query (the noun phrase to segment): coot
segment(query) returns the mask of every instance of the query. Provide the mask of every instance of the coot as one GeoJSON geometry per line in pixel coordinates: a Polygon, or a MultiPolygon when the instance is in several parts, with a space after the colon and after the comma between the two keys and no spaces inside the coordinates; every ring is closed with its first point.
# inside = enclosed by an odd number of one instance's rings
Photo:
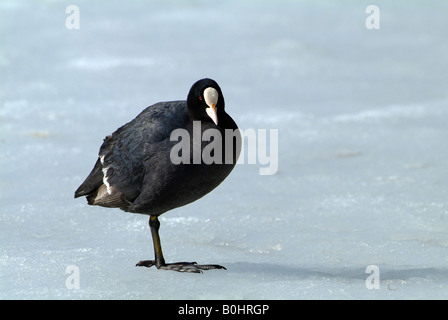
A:
{"type": "Polygon", "coordinates": [[[194,262],[165,263],[158,231],[160,224],[158,216],[170,210],[190,203],[204,196],[220,184],[234,168],[241,149],[241,138],[236,123],[225,111],[224,97],[219,86],[214,80],[206,78],[195,82],[189,92],[186,101],[173,101],[157,103],[146,108],[134,119],[106,137],[100,148],[98,158],[90,174],[75,192],[75,198],[86,196],[88,204],[112,208],[119,208],[127,212],[150,215],[149,224],[153,240],[155,260],[145,260],[138,262],[137,266],[150,267],[154,265],[159,269],[199,273],[203,270],[226,268],[216,264],[199,265],[194,262]],[[181,135],[171,135],[180,131],[181,135]],[[202,156],[208,155],[208,160],[202,156]]]}

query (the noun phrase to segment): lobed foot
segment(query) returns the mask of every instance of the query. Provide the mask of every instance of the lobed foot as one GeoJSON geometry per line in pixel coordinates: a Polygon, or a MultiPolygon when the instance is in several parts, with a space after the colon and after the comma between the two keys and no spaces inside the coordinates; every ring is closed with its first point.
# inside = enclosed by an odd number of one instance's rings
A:
{"type": "MultiPolygon", "coordinates": [[[[202,270],[221,269],[227,270],[223,266],[211,264],[207,265],[199,265],[195,262],[177,262],[173,263],[164,264],[156,268],[159,269],[170,270],[181,272],[202,273],[202,270]]],[[[139,261],[135,266],[139,266],[150,267],[156,265],[154,260],[145,260],[143,261],[139,261]]]]}

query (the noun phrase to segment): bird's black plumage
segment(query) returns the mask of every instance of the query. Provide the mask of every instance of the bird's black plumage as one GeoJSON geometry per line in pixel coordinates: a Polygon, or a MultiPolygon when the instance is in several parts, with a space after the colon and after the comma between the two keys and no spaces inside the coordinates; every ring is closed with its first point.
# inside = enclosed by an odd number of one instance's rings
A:
{"type": "MultiPolygon", "coordinates": [[[[150,215],[151,232],[158,225],[157,216],[167,211],[190,203],[200,198],[215,188],[224,180],[234,167],[240,151],[240,137],[236,123],[225,111],[224,99],[220,88],[214,80],[203,79],[196,82],[190,90],[186,101],[160,102],[146,108],[134,119],[121,127],[105,139],[99,150],[99,156],[91,172],[75,193],[75,198],[85,195],[89,204],[117,208],[130,212],[150,215]],[[207,164],[202,160],[198,163],[193,161],[193,150],[204,150],[211,141],[194,140],[193,133],[199,123],[201,138],[204,131],[211,129],[221,132],[222,162],[207,164]],[[184,129],[189,135],[190,163],[174,164],[170,157],[172,148],[180,141],[170,141],[171,133],[176,129],[184,129]],[[226,163],[226,146],[231,142],[231,161],[226,163]],[[227,136],[224,130],[230,130],[235,134],[227,136]]],[[[166,266],[160,252],[162,262],[157,263],[156,239],[153,237],[156,254],[155,265],[166,266]]],[[[192,268],[190,264],[186,267],[182,266],[179,271],[190,271],[197,272],[197,267],[192,268]]]]}

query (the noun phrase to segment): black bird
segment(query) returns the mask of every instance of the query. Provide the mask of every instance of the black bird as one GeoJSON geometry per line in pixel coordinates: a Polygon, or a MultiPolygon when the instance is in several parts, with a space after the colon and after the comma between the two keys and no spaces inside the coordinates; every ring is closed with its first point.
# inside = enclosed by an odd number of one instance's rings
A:
{"type": "Polygon", "coordinates": [[[86,196],[88,204],[121,209],[128,212],[150,215],[149,222],[154,246],[155,260],[138,261],[137,266],[150,267],[154,265],[158,268],[183,272],[200,272],[211,269],[226,269],[219,265],[199,265],[194,262],[165,263],[158,231],[160,224],[158,216],[170,210],[190,203],[204,196],[220,184],[234,168],[241,149],[241,137],[235,122],[224,110],[225,104],[221,89],[214,80],[205,78],[198,81],[192,86],[185,101],[160,102],[146,108],[134,119],[106,137],[100,148],[98,158],[91,172],[75,193],[75,198],[86,196]],[[172,137],[172,132],[177,129],[188,135],[172,137]],[[201,138],[209,128],[207,138],[201,138]],[[207,154],[213,161],[206,159],[207,154]]]}

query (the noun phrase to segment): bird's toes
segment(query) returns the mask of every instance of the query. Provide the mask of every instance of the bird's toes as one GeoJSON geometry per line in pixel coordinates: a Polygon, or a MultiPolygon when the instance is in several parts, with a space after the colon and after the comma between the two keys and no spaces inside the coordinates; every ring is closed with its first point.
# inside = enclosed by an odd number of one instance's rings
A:
{"type": "Polygon", "coordinates": [[[148,268],[155,265],[155,261],[153,260],[143,260],[139,261],[136,265],[137,266],[141,266],[148,267],[148,268]]]}
{"type": "Polygon", "coordinates": [[[201,269],[197,267],[197,266],[196,262],[177,262],[179,263],[174,263],[166,264],[161,266],[160,269],[176,271],[181,272],[198,273],[202,273],[201,269]]]}
{"type": "Polygon", "coordinates": [[[208,264],[210,265],[196,265],[196,267],[202,270],[220,269],[228,270],[226,268],[220,265],[210,264],[212,265],[208,264]]]}
{"type": "Polygon", "coordinates": [[[202,273],[202,270],[221,269],[227,270],[223,266],[211,264],[205,265],[199,265],[195,262],[176,262],[178,263],[174,263],[166,264],[160,267],[161,269],[170,270],[181,272],[202,273]]]}

